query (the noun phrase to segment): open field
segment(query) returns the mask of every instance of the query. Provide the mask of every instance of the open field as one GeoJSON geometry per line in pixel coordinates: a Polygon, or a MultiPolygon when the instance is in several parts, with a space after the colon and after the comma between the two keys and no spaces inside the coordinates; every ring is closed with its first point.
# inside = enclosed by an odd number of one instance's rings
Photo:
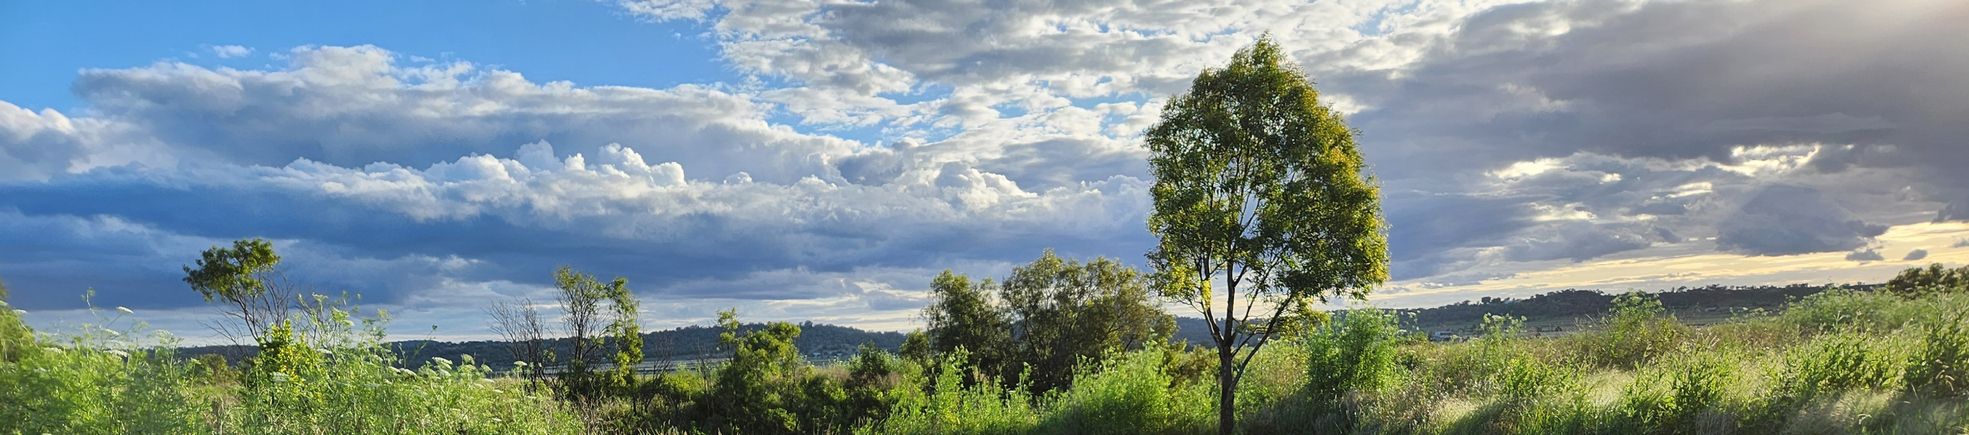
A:
{"type": "MultiPolygon", "coordinates": [[[[875,351],[826,369],[795,361],[756,382],[729,376],[743,361],[708,370],[639,377],[624,391],[598,398],[559,397],[555,385],[499,375],[469,359],[395,360],[358,327],[326,325],[304,328],[327,342],[305,354],[288,354],[278,371],[265,359],[241,369],[184,359],[146,339],[116,311],[107,310],[105,327],[80,336],[35,336],[11,316],[0,320],[0,404],[0,433],[338,433],[380,431],[491,433],[719,432],[928,433],[1204,433],[1213,428],[1211,360],[1203,350],[1162,347],[1119,353],[1083,365],[1070,388],[1036,393],[986,380],[967,380],[963,354],[919,361],[875,351]],[[785,421],[732,418],[733,407],[785,421]],[[731,402],[747,390],[769,393],[748,405],[731,402]]],[[[1360,312],[1267,349],[1258,357],[1238,398],[1241,432],[1261,433],[1469,433],[1953,433],[1968,429],[1969,326],[1959,308],[1969,303],[1963,289],[1909,295],[1835,289],[1787,303],[1781,313],[1740,315],[1704,326],[1685,326],[1650,297],[1624,296],[1596,327],[1558,337],[1532,338],[1521,319],[1491,316],[1476,339],[1438,344],[1399,328],[1392,313],[1360,312]]]]}

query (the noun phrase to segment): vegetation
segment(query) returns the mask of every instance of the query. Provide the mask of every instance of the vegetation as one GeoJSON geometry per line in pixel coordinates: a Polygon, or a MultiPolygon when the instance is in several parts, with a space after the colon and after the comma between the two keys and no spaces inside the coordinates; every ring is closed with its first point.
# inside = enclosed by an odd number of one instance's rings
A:
{"type": "MultiPolygon", "coordinates": [[[[961,344],[939,351],[931,334],[910,334],[902,357],[870,343],[841,365],[817,365],[799,352],[803,325],[776,323],[747,328],[733,311],[722,312],[719,328],[727,363],[653,375],[607,371],[599,387],[564,377],[541,377],[526,364],[498,371],[467,355],[406,360],[381,342],[386,313],[363,316],[345,300],[320,296],[298,298],[255,340],[258,352],[238,365],[219,358],[183,358],[167,335],[147,332],[134,310],[100,310],[95,325],[62,335],[31,332],[13,309],[0,311],[0,404],[0,433],[923,433],[1203,433],[1217,430],[1215,352],[1160,337],[1079,358],[1057,387],[1034,387],[1044,377],[1028,350],[1056,337],[1030,331],[1047,326],[980,292],[969,316],[1007,322],[1005,363],[1022,367],[1014,372],[975,357],[961,344]]],[[[1473,340],[1433,342],[1404,326],[1406,311],[1361,309],[1303,319],[1255,357],[1234,400],[1238,433],[1953,433],[1969,429],[1969,319],[1958,308],[1969,303],[1969,286],[1937,283],[1918,293],[1836,287],[1704,327],[1686,326],[1655,295],[1632,293],[1612,297],[1609,309],[1567,336],[1532,337],[1521,317],[1489,315],[1473,340]]],[[[1039,294],[1109,295],[1049,306],[1072,319],[1102,319],[1117,303],[1104,297],[1135,294],[1124,281],[1087,278],[1140,276],[1049,255],[1016,270],[1006,284],[1049,276],[1039,294]]],[[[1129,336],[1098,328],[1087,338],[1129,336]]],[[[955,290],[959,275],[939,278],[955,290]]]]}
{"type": "Polygon", "coordinates": [[[1173,97],[1145,136],[1155,180],[1149,228],[1161,241],[1148,255],[1162,296],[1193,307],[1205,318],[1218,357],[1219,433],[1227,435],[1234,429],[1236,393],[1248,367],[1294,309],[1335,296],[1359,297],[1387,278],[1387,248],[1380,211],[1378,187],[1365,174],[1365,163],[1354,143],[1354,134],[1335,112],[1320,103],[1311,82],[1285,58],[1284,51],[1267,37],[1237,53],[1226,67],[1203,71],[1186,93],[1173,97]]]}

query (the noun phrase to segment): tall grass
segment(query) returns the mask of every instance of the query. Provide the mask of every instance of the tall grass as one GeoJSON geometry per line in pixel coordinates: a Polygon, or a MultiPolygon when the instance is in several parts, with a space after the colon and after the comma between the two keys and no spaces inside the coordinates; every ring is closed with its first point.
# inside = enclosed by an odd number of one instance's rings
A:
{"type": "MultiPolygon", "coordinates": [[[[1726,324],[1697,328],[1684,326],[1644,295],[1623,296],[1595,327],[1563,338],[1533,338],[1523,333],[1523,319],[1491,316],[1478,339],[1434,344],[1402,331],[1391,314],[1361,309],[1264,350],[1254,361],[1236,398],[1241,433],[1601,434],[1768,433],[1962,433],[1969,422],[1969,318],[1964,291],[1901,295],[1841,290],[1792,301],[1778,314],[1741,316],[1726,324]]],[[[502,376],[464,356],[400,362],[380,342],[381,316],[366,321],[338,308],[294,319],[261,341],[261,354],[243,368],[171,354],[170,338],[147,334],[126,314],[108,315],[98,326],[63,335],[31,334],[11,311],[0,312],[0,433],[710,433],[764,430],[730,423],[732,406],[724,368],[637,378],[620,396],[575,404],[556,400],[551,386],[502,376]]],[[[1215,423],[1214,355],[1185,348],[1152,347],[1081,362],[1070,388],[1038,394],[967,367],[961,351],[926,360],[902,359],[870,347],[845,366],[815,367],[775,358],[788,367],[757,387],[778,395],[776,431],[805,433],[992,434],[1209,434],[1215,423]]]]}
{"type": "MultiPolygon", "coordinates": [[[[398,367],[399,361],[380,342],[381,322],[364,322],[364,328],[340,309],[304,326],[317,342],[308,342],[286,325],[267,341],[243,378],[181,359],[171,351],[173,341],[166,335],[141,335],[142,325],[125,322],[135,313],[119,308],[117,316],[73,334],[5,337],[6,358],[0,365],[0,433],[580,433],[583,425],[549,396],[528,393],[521,382],[489,378],[490,370],[464,356],[455,362],[439,357],[412,370],[398,367]]],[[[17,316],[0,317],[0,328],[22,327],[17,316]]]]}

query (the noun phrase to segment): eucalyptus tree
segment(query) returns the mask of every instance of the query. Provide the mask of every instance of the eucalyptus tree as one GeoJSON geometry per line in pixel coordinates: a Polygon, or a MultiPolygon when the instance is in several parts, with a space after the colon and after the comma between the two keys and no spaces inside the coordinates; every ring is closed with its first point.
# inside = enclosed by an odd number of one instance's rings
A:
{"type": "Polygon", "coordinates": [[[993,300],[993,293],[997,286],[989,279],[974,283],[969,277],[946,270],[934,279],[931,286],[932,304],[924,309],[927,336],[932,349],[939,354],[947,354],[961,348],[967,350],[969,358],[965,363],[970,368],[992,375],[1002,372],[1007,363],[1011,341],[1011,325],[1007,315],[993,300]]]}
{"type": "MultiPolygon", "coordinates": [[[[236,319],[243,325],[245,334],[256,339],[262,338],[277,323],[285,320],[294,303],[291,286],[279,277],[276,269],[281,259],[267,240],[256,238],[233,241],[230,247],[213,246],[203,251],[195,266],[185,266],[183,280],[209,302],[222,303],[228,310],[227,315],[236,319]]],[[[211,325],[217,333],[230,337],[237,337],[241,332],[223,323],[211,325]]]]}
{"type": "Polygon", "coordinates": [[[1175,330],[1174,319],[1156,306],[1143,274],[1131,267],[1107,258],[1099,258],[1086,262],[1059,257],[1050,249],[1031,263],[1015,268],[1000,286],[1015,336],[1014,361],[1003,375],[1009,378],[1026,372],[1023,381],[1037,393],[1067,387],[1072,382],[1076,365],[1085,359],[1098,359],[1109,350],[1134,350],[1168,340],[1175,330]]]}
{"type": "Polygon", "coordinates": [[[1195,308],[1205,317],[1218,358],[1219,430],[1227,435],[1234,429],[1235,391],[1247,365],[1302,302],[1345,296],[1360,298],[1387,277],[1387,252],[1378,191],[1355,144],[1355,135],[1332,109],[1321,104],[1313,84],[1287,60],[1281,48],[1267,37],[1238,52],[1227,66],[1201,72],[1188,92],[1173,97],[1145,136],[1155,181],[1149,228],[1161,240],[1147,256],[1155,271],[1152,280],[1161,295],[1195,308]]]}
{"type": "Polygon", "coordinates": [[[570,393],[583,394],[591,392],[592,365],[596,362],[597,355],[606,342],[603,333],[605,319],[602,312],[603,304],[619,293],[627,291],[627,280],[619,277],[605,284],[593,276],[564,266],[555,271],[555,282],[563,315],[562,320],[564,329],[569,341],[569,354],[565,356],[563,376],[572,385],[570,393]]]}

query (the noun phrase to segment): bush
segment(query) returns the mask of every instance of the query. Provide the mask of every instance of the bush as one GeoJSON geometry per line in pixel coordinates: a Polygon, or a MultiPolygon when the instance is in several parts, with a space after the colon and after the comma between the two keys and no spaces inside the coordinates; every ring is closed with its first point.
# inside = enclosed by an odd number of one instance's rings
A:
{"type": "Polygon", "coordinates": [[[1401,331],[1393,315],[1379,310],[1354,310],[1338,322],[1307,335],[1304,348],[1308,355],[1305,393],[1314,412],[1333,415],[1341,426],[1352,427],[1359,411],[1342,409],[1348,395],[1376,395],[1397,381],[1401,368],[1396,361],[1396,346],[1401,331]]]}
{"type": "Polygon", "coordinates": [[[1072,385],[1055,399],[1041,423],[1041,432],[1069,434],[1130,434],[1191,433],[1207,431],[1215,424],[1215,395],[1211,385],[1195,384],[1176,386],[1173,378],[1163,369],[1161,352],[1156,349],[1119,354],[1101,367],[1086,363],[1078,372],[1072,385]]]}
{"type": "Polygon", "coordinates": [[[1950,292],[1962,292],[1969,289],[1969,266],[1951,269],[1938,262],[1928,266],[1906,269],[1887,282],[1883,287],[1890,293],[1910,297],[1918,296],[1929,293],[1950,292]]]}
{"type": "Polygon", "coordinates": [[[1857,388],[1891,389],[1904,367],[1902,355],[1892,348],[1893,343],[1882,339],[1877,335],[1854,332],[1842,332],[1822,336],[1786,354],[1785,363],[1775,382],[1774,400],[1795,402],[1807,400],[1829,393],[1835,393],[1857,388]]]}
{"type": "Polygon", "coordinates": [[[1447,432],[1456,433],[1540,434],[1561,433],[1581,433],[1590,429],[1593,422],[1593,413],[1587,401],[1578,373],[1572,369],[1525,355],[1520,355],[1504,360],[1494,382],[1497,390],[1492,402],[1451,425],[1447,432]]]}
{"type": "Polygon", "coordinates": [[[1920,344],[1904,370],[1904,383],[1909,391],[1934,396],[1959,397],[1969,393],[1969,324],[1965,324],[1965,315],[1958,314],[1938,324],[1927,327],[1920,344]]]}
{"type": "MultiPolygon", "coordinates": [[[[968,388],[964,387],[962,363],[970,358],[966,351],[960,348],[945,355],[935,370],[927,392],[902,389],[888,419],[855,428],[857,434],[990,434],[1027,433],[1037,426],[1036,412],[1023,388],[1004,388],[996,382],[978,382],[968,388]]],[[[906,381],[905,385],[921,385],[906,381]]]]}
{"type": "Polygon", "coordinates": [[[1735,422],[1727,418],[1726,401],[1728,387],[1737,377],[1729,356],[1721,354],[1703,354],[1683,358],[1642,374],[1623,391],[1610,416],[1609,428],[1618,433],[1713,433],[1734,430],[1735,422]]]}
{"type": "Polygon", "coordinates": [[[1614,298],[1605,331],[1585,335],[1584,341],[1589,347],[1587,353],[1595,363],[1610,367],[1632,368],[1646,363],[1679,346],[1689,335],[1689,328],[1668,314],[1661,302],[1653,295],[1633,291],[1614,298]]]}

